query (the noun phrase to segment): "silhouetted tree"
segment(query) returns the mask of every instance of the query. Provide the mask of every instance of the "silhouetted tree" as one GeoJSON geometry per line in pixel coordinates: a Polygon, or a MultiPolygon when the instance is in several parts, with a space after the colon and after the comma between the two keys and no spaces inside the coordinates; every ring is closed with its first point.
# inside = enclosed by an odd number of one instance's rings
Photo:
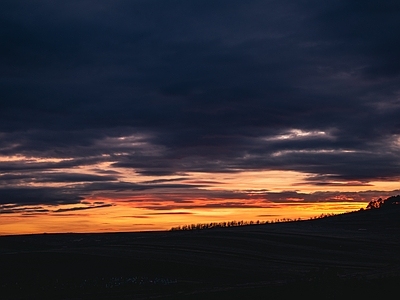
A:
{"type": "Polygon", "coordinates": [[[378,198],[380,199],[370,201],[367,206],[366,209],[378,209],[382,208],[386,209],[389,208],[393,208],[394,206],[399,207],[396,205],[400,205],[400,195],[395,195],[397,196],[392,196],[384,200],[382,198],[378,198]]]}
{"type": "Polygon", "coordinates": [[[381,208],[381,207],[383,203],[383,202],[382,198],[378,198],[380,199],[370,201],[367,206],[366,208],[369,209],[376,209],[381,208]]]}

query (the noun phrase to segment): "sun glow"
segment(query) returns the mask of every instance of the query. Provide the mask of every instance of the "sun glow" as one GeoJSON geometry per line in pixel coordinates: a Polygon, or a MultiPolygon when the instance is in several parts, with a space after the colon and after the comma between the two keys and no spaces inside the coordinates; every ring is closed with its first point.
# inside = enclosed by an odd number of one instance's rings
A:
{"type": "MultiPolygon", "coordinates": [[[[398,181],[377,181],[363,182],[327,179],[335,178],[334,174],[326,174],[327,178],[322,188],[315,181],[316,175],[294,171],[258,170],[226,173],[188,172],[179,175],[157,176],[145,176],[133,168],[117,167],[108,155],[104,161],[58,169],[56,164],[71,159],[58,159],[17,156],[1,157],[2,162],[30,164],[50,164],[50,168],[37,173],[37,178],[32,177],[31,181],[16,182],[6,188],[26,188],[39,189],[44,187],[61,189],[66,193],[82,189],[81,200],[75,199],[71,202],[56,202],[52,204],[8,204],[0,205],[0,234],[15,234],[53,232],[96,232],[166,230],[175,226],[201,223],[237,221],[272,221],[283,218],[298,219],[305,219],[327,213],[340,213],[364,208],[370,199],[382,195],[372,191],[394,191],[398,189],[398,181]],[[78,177],[71,182],[62,181],[57,182],[57,178],[72,178],[80,174],[90,177],[78,177]],[[52,178],[49,182],[40,180],[47,176],[52,178]],[[100,181],[91,181],[91,176],[100,181]],[[367,196],[356,196],[364,192],[367,196]]],[[[34,171],[29,171],[31,176],[36,176],[34,171]]],[[[126,138],[120,140],[127,143],[126,138]]]]}
{"type": "Polygon", "coordinates": [[[307,219],[327,213],[340,213],[357,210],[366,206],[364,202],[349,203],[345,202],[334,202],[336,203],[313,204],[309,203],[305,204],[277,204],[263,208],[204,208],[182,209],[173,209],[166,211],[157,211],[139,208],[128,204],[111,206],[86,210],[57,213],[53,212],[41,213],[39,218],[37,213],[24,214],[2,215],[2,223],[0,227],[0,235],[34,233],[81,232],[102,232],[125,231],[167,230],[174,226],[191,224],[236,221],[276,221],[284,219],[307,219]]]}

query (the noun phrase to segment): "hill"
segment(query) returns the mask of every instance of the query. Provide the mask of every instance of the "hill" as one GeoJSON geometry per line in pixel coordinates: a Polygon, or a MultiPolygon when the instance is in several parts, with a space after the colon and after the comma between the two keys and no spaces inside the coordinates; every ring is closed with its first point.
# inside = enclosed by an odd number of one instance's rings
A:
{"type": "Polygon", "coordinates": [[[398,206],[389,210],[371,209],[314,220],[192,231],[86,234],[54,234],[11,236],[0,236],[0,299],[146,299],[150,297],[160,299],[240,299],[248,297],[263,299],[268,296],[292,297],[300,294],[315,298],[325,294],[324,298],[349,296],[347,287],[351,287],[352,296],[369,296],[397,289],[397,283],[400,278],[400,210],[398,206]]]}

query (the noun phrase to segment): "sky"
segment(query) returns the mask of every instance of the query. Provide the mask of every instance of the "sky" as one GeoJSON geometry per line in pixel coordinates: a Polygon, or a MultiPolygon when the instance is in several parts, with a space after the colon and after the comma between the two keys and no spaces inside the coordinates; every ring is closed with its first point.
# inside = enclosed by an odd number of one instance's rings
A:
{"type": "Polygon", "coordinates": [[[57,1],[51,0],[1,0],[0,6],[0,234],[161,230],[183,224],[217,222],[231,220],[271,220],[279,218],[305,218],[325,213],[337,213],[360,209],[373,199],[400,194],[400,1],[312,0],[95,0],[57,1]]]}

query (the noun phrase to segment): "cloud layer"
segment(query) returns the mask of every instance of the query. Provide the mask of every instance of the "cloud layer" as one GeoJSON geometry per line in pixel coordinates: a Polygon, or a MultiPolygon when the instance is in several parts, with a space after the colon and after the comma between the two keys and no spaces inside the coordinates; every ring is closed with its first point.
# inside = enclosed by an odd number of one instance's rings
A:
{"type": "Polygon", "coordinates": [[[281,170],[309,174],[305,183],[317,186],[366,186],[375,181],[396,182],[400,177],[400,62],[400,5],[392,1],[308,1],[213,0],[191,1],[134,0],[96,1],[4,1],[0,2],[0,69],[0,204],[76,204],[99,192],[129,192],[160,190],[197,192],[212,187],[211,183],[187,184],[195,173],[236,174],[248,171],[281,170]],[[127,173],[152,177],[150,181],[129,179],[127,173]],[[162,181],[174,175],[174,181],[162,181]]]}

